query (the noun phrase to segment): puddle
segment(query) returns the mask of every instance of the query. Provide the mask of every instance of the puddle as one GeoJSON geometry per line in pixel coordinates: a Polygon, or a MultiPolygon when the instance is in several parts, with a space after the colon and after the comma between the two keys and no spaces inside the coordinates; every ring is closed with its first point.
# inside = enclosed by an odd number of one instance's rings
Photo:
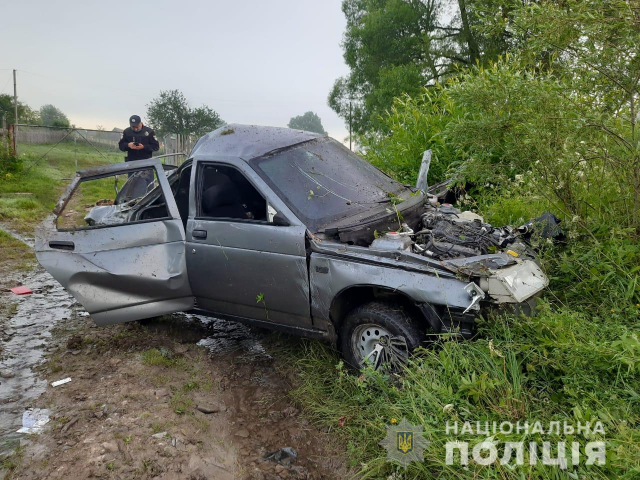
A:
{"type": "Polygon", "coordinates": [[[261,343],[262,335],[255,330],[243,324],[195,314],[178,313],[159,319],[153,319],[143,322],[145,328],[151,332],[168,336],[181,343],[193,343],[206,348],[212,358],[226,356],[233,353],[235,357],[246,361],[272,359],[261,343]]]}
{"type": "Polygon", "coordinates": [[[235,351],[237,358],[248,361],[270,359],[271,357],[263,346],[261,342],[262,335],[258,333],[253,329],[242,324],[218,319],[193,315],[197,319],[207,326],[208,335],[196,344],[205,347],[209,352],[210,356],[227,355],[235,351]]]}
{"type": "Polygon", "coordinates": [[[6,327],[2,335],[2,350],[0,354],[0,437],[3,441],[0,445],[0,454],[11,449],[12,445],[23,436],[15,432],[22,426],[22,413],[46,388],[46,380],[39,379],[33,370],[43,359],[47,341],[51,336],[51,331],[58,320],[71,317],[74,301],[58,283],[47,273],[38,268],[24,278],[24,284],[33,289],[33,294],[16,297],[17,311],[6,323],[6,327]]]}

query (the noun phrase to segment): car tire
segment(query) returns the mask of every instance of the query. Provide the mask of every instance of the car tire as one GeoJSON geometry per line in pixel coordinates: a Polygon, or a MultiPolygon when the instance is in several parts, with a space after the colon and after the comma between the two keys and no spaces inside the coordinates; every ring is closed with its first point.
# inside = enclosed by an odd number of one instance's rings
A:
{"type": "Polygon", "coordinates": [[[420,329],[407,313],[402,306],[380,302],[370,302],[357,307],[347,315],[341,329],[340,344],[342,353],[346,362],[358,370],[370,362],[375,369],[400,370],[407,360],[411,351],[418,347],[425,337],[424,329],[420,329]]]}

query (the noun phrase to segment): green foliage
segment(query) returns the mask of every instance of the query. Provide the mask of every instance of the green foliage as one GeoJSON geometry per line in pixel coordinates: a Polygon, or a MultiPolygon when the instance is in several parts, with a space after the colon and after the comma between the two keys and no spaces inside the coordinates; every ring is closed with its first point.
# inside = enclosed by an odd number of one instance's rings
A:
{"type": "MultiPolygon", "coordinates": [[[[330,428],[348,444],[348,451],[360,478],[385,478],[398,471],[396,465],[386,462],[386,452],[377,444],[385,435],[386,426],[404,417],[414,424],[425,425],[425,438],[432,443],[425,452],[425,462],[410,464],[404,478],[498,478],[511,479],[534,478],[634,478],[640,471],[640,342],[634,328],[617,319],[601,325],[590,320],[590,315],[565,308],[557,309],[544,302],[537,317],[497,317],[481,325],[480,338],[472,342],[445,341],[439,346],[423,350],[415,357],[401,377],[392,379],[367,369],[359,377],[346,372],[333,351],[316,343],[303,343],[302,347],[289,352],[303,380],[293,395],[320,423],[330,428]],[[446,422],[473,422],[540,422],[545,425],[554,420],[571,424],[601,421],[605,429],[608,455],[605,466],[587,466],[583,463],[564,472],[541,464],[517,466],[512,458],[510,468],[472,464],[467,467],[445,464],[445,445],[447,441],[468,440],[472,447],[483,440],[483,436],[446,434],[446,422]],[[343,415],[346,419],[343,428],[335,429],[343,415]]],[[[515,430],[511,433],[497,435],[496,442],[527,442],[560,441],[564,436],[542,436],[538,433],[518,434],[515,430]]],[[[583,446],[594,438],[576,435],[565,441],[577,441],[583,446]]]]}
{"type": "Polygon", "coordinates": [[[65,127],[69,127],[70,125],[69,119],[67,117],[61,110],[50,104],[46,104],[48,105],[43,105],[40,109],[40,116],[41,124],[46,126],[65,127]]]}
{"type": "Polygon", "coordinates": [[[350,68],[349,74],[336,80],[328,98],[329,106],[346,121],[352,121],[354,133],[361,134],[371,131],[385,131],[384,122],[380,123],[380,116],[391,107],[394,98],[405,94],[418,95],[422,87],[453,75],[459,66],[467,66],[486,62],[506,51],[505,32],[501,35],[495,31],[485,34],[476,27],[487,13],[482,9],[488,9],[497,14],[502,6],[500,2],[461,0],[454,2],[431,0],[343,0],[342,6],[347,22],[343,45],[345,62],[350,68]]]}
{"type": "Polygon", "coordinates": [[[432,160],[428,178],[430,185],[445,179],[452,168],[459,164],[456,153],[442,137],[442,132],[450,121],[457,115],[459,110],[443,92],[441,86],[428,89],[423,89],[421,93],[413,97],[406,95],[395,99],[389,113],[380,120],[384,125],[384,130],[390,133],[366,135],[362,137],[365,158],[378,168],[393,176],[403,183],[415,184],[424,151],[432,148],[432,160]]]}
{"type": "Polygon", "coordinates": [[[320,117],[312,111],[308,111],[302,115],[294,117],[292,117],[288,124],[288,128],[297,129],[323,134],[327,133],[324,129],[320,117]]]}
{"type": "MultiPolygon", "coordinates": [[[[7,125],[14,124],[15,122],[15,109],[13,97],[12,95],[0,94],[0,123],[4,115],[7,125]]],[[[34,124],[39,124],[40,121],[38,112],[35,111],[28,106],[18,101],[18,109],[19,123],[34,124]]]]}
{"type": "Polygon", "coordinates": [[[0,141],[0,177],[5,177],[5,179],[10,179],[12,175],[22,170],[22,159],[11,152],[11,150],[0,141]]]}
{"type": "Polygon", "coordinates": [[[219,114],[206,105],[195,108],[190,107],[184,94],[178,90],[171,90],[167,91],[161,91],[159,96],[150,102],[147,106],[147,116],[149,123],[159,135],[172,134],[190,135],[201,136],[222,126],[225,122],[220,118],[219,114]]]}

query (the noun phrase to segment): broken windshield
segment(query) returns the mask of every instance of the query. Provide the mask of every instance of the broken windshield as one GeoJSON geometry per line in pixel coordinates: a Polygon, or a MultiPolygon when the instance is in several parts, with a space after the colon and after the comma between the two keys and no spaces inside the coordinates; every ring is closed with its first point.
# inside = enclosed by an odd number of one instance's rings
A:
{"type": "Polygon", "coordinates": [[[328,138],[321,138],[251,161],[254,168],[287,203],[290,207],[311,230],[316,231],[338,219],[376,208],[390,201],[406,190],[404,186],[391,179],[336,141],[328,138]]]}

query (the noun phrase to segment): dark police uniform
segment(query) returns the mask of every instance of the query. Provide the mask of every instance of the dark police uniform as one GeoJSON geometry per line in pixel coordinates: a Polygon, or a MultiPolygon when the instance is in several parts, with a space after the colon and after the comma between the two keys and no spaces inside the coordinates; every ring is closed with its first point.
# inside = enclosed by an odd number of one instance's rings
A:
{"type": "Polygon", "coordinates": [[[125,129],[121,139],[119,142],[119,149],[127,154],[124,161],[131,161],[151,158],[154,152],[159,150],[159,143],[153,130],[147,126],[143,126],[141,130],[136,132],[130,127],[125,129]],[[129,142],[137,142],[143,145],[145,148],[138,150],[133,150],[128,147],[129,142]]]}

